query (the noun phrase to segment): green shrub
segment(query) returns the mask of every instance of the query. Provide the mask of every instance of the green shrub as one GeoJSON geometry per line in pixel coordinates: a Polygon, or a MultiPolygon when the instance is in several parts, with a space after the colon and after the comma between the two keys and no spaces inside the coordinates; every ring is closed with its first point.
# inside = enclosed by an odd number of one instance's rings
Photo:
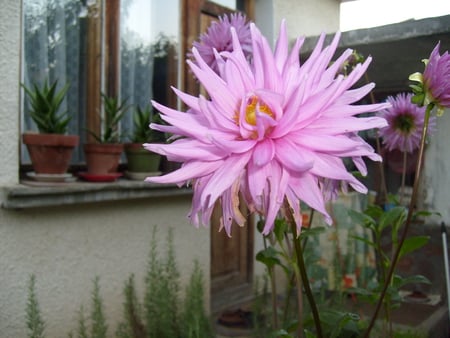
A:
{"type": "Polygon", "coordinates": [[[93,280],[94,288],[92,294],[92,306],[91,313],[92,331],[91,338],[106,338],[107,334],[107,328],[106,321],[104,315],[103,305],[103,301],[100,295],[99,277],[98,276],[93,280]]]}
{"type": "Polygon", "coordinates": [[[143,338],[147,337],[146,330],[144,325],[142,321],[142,308],[137,296],[136,291],[134,278],[134,274],[132,274],[125,283],[124,290],[125,301],[124,302],[124,315],[125,321],[119,324],[115,335],[119,338],[143,338]]]}
{"type": "MultiPolygon", "coordinates": [[[[118,324],[115,334],[117,338],[134,338],[157,337],[182,338],[210,338],[214,337],[212,326],[204,307],[204,298],[203,275],[199,263],[195,261],[194,268],[190,277],[190,281],[186,288],[184,301],[180,300],[179,292],[180,288],[179,281],[180,276],[177,266],[173,242],[173,230],[169,230],[165,245],[167,249],[163,258],[159,257],[158,252],[157,227],[153,231],[150,246],[149,260],[145,278],[144,298],[142,304],[139,300],[135,285],[134,274],[131,274],[124,284],[123,320],[118,324]]],[[[91,296],[91,307],[90,316],[85,316],[82,305],[78,313],[78,325],[74,335],[73,331],[68,333],[68,337],[87,338],[106,338],[108,329],[104,312],[103,300],[100,294],[100,280],[98,276],[93,279],[93,290],[91,296]]],[[[28,301],[26,312],[27,325],[29,329],[29,338],[44,338],[44,322],[41,316],[35,289],[35,278],[33,274],[30,279],[28,301]]]]}
{"type": "Polygon", "coordinates": [[[28,288],[28,298],[26,310],[26,321],[28,329],[28,338],[41,338],[45,337],[44,332],[45,328],[45,324],[43,319],[42,319],[39,305],[36,293],[35,287],[36,279],[34,273],[30,277],[28,288]]]}
{"type": "Polygon", "coordinates": [[[203,274],[198,261],[194,261],[194,269],[191,275],[189,284],[187,285],[184,306],[184,311],[182,315],[182,322],[184,326],[183,331],[185,338],[202,338],[213,337],[211,322],[204,309],[204,287],[203,274]]]}

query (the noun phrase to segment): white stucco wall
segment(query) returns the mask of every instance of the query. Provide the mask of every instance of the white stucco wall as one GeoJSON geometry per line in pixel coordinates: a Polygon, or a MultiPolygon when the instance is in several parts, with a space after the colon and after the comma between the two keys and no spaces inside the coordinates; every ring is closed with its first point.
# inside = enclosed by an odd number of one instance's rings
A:
{"type": "Polygon", "coordinates": [[[430,221],[433,222],[444,222],[450,226],[450,149],[448,139],[448,132],[450,129],[450,109],[447,108],[443,116],[437,118],[437,129],[433,136],[430,138],[429,143],[426,149],[425,156],[423,176],[421,182],[421,188],[423,207],[429,210],[440,212],[441,216],[433,216],[430,221]]]}
{"type": "Polygon", "coordinates": [[[0,14],[0,72],[2,80],[0,82],[0,153],[1,157],[0,170],[0,185],[5,185],[16,184],[18,181],[18,167],[19,163],[18,154],[19,135],[18,130],[19,122],[19,85],[20,77],[19,73],[20,65],[20,49],[21,1],[10,1],[2,2],[0,14]]]}
{"type": "Polygon", "coordinates": [[[100,292],[103,298],[110,336],[114,333],[118,321],[122,319],[123,284],[130,274],[134,273],[138,289],[143,299],[143,283],[147,266],[153,227],[158,226],[159,247],[162,255],[166,250],[165,246],[168,228],[173,228],[175,252],[181,277],[182,291],[190,276],[194,259],[198,259],[205,275],[205,290],[209,290],[209,229],[196,229],[187,223],[185,216],[190,204],[190,197],[171,197],[173,198],[117,202],[94,203],[82,205],[33,209],[17,211],[0,211],[0,286],[0,337],[26,337],[25,312],[27,297],[27,285],[30,274],[35,273],[37,281],[36,289],[46,326],[46,337],[64,337],[71,330],[76,330],[77,312],[82,304],[88,316],[91,304],[90,299],[95,275],[100,277],[100,292]]]}
{"type": "Polygon", "coordinates": [[[299,36],[316,36],[323,32],[326,33],[333,33],[339,30],[340,1],[334,0],[255,0],[255,22],[270,41],[274,41],[277,37],[282,19],[286,19],[288,30],[289,40],[295,39],[299,36]]]}
{"type": "Polygon", "coordinates": [[[339,14],[340,2],[335,0],[323,0],[319,1],[315,0],[292,0],[290,1],[274,1],[274,17],[275,31],[278,32],[278,26],[282,19],[285,18],[289,25],[289,35],[291,38],[295,38],[300,35],[309,36],[314,36],[323,32],[328,33],[336,32],[339,28],[339,14]]]}

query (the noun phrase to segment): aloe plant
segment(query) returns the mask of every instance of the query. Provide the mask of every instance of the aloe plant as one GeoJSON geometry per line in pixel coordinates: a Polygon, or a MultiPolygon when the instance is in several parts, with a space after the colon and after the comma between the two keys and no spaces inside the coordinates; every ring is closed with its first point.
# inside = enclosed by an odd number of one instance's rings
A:
{"type": "Polygon", "coordinates": [[[133,117],[133,123],[134,127],[133,132],[131,139],[132,143],[158,142],[165,142],[165,137],[164,133],[156,130],[150,129],[149,125],[151,122],[156,123],[162,123],[160,115],[158,112],[152,114],[152,111],[150,106],[145,107],[145,109],[141,109],[141,107],[137,106],[134,112],[133,117]]]}
{"type": "Polygon", "coordinates": [[[109,96],[103,93],[101,95],[103,100],[105,116],[102,120],[103,127],[102,132],[98,134],[90,130],[87,131],[100,143],[120,143],[120,134],[119,125],[120,121],[123,117],[127,110],[127,99],[120,100],[114,96],[109,96]]]}
{"type": "Polygon", "coordinates": [[[64,134],[67,132],[68,124],[72,117],[68,113],[67,111],[58,113],[69,88],[68,84],[64,85],[61,90],[57,91],[57,80],[50,85],[46,79],[44,85],[40,88],[35,82],[32,88],[28,88],[23,84],[21,84],[28,98],[29,98],[30,108],[29,114],[37,126],[40,133],[60,134],[64,134]]]}

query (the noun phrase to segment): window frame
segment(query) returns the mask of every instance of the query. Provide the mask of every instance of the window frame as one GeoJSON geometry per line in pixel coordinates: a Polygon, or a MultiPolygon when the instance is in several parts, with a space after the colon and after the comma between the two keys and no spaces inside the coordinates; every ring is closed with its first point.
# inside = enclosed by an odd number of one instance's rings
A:
{"type": "MultiPolygon", "coordinates": [[[[104,93],[109,96],[118,96],[120,89],[120,0],[93,0],[87,7],[87,26],[86,57],[85,102],[85,114],[84,129],[97,134],[101,133],[102,98],[100,94],[104,93]]],[[[200,23],[194,20],[200,12],[206,13],[217,17],[225,12],[223,7],[211,1],[201,0],[180,0],[179,12],[180,30],[178,37],[178,60],[175,74],[170,74],[169,82],[173,85],[176,80],[176,86],[186,92],[195,95],[199,93],[199,85],[190,74],[187,64],[183,61],[187,52],[191,48],[193,41],[197,39],[200,33],[200,23]]],[[[254,0],[236,0],[236,8],[246,13],[247,17],[253,20],[254,12],[254,0]]],[[[80,132],[80,149],[85,143],[96,142],[95,138],[90,133],[80,132]]],[[[174,108],[179,107],[179,101],[171,90],[167,98],[167,104],[174,108]]],[[[84,162],[78,160],[71,163],[71,171],[77,171],[84,168],[84,162]]],[[[22,163],[23,159],[20,155],[21,173],[31,167],[31,163],[22,163]]],[[[234,11],[229,9],[230,13],[234,11]]]]}

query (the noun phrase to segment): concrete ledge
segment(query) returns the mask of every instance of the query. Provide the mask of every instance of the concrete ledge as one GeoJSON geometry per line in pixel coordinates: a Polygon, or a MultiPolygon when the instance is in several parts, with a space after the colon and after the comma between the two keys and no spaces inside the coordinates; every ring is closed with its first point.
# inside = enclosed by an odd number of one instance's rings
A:
{"type": "Polygon", "coordinates": [[[191,188],[179,188],[175,185],[165,185],[120,179],[110,183],[93,183],[81,182],[33,185],[21,184],[14,186],[2,188],[2,199],[1,207],[7,209],[19,209],[41,207],[55,206],[107,201],[111,201],[132,199],[153,198],[172,196],[188,195],[192,194],[191,188]]]}

